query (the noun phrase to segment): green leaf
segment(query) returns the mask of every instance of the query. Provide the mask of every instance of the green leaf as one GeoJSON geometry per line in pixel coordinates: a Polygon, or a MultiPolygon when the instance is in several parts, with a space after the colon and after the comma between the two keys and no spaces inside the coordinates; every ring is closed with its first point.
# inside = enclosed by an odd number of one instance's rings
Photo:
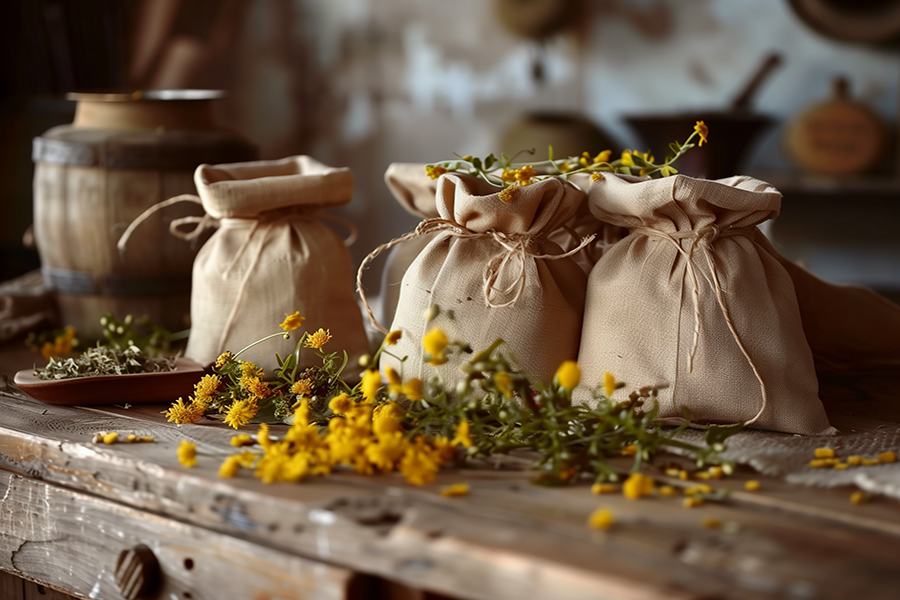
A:
{"type": "Polygon", "coordinates": [[[501,157],[500,166],[504,168],[508,167],[510,163],[510,159],[509,158],[505,153],[501,153],[501,157]]]}
{"type": "Polygon", "coordinates": [[[548,145],[548,160],[553,161],[554,159],[554,153],[552,145],[548,145]]]}
{"type": "Polygon", "coordinates": [[[495,156],[491,153],[485,158],[484,162],[485,170],[490,170],[493,165],[495,164],[496,160],[495,156]]]}
{"type": "Polygon", "coordinates": [[[476,157],[471,160],[473,167],[477,170],[482,170],[482,163],[481,159],[476,157]]]}
{"type": "Polygon", "coordinates": [[[745,427],[742,423],[726,426],[712,426],[706,431],[705,440],[708,446],[712,446],[723,442],[729,437],[739,432],[745,427]]]}

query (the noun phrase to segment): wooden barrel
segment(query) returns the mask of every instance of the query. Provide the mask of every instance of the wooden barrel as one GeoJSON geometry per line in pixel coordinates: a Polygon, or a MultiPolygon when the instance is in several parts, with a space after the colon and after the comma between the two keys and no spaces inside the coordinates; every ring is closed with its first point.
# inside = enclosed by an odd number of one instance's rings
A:
{"type": "Polygon", "coordinates": [[[89,336],[101,335],[100,318],[103,314],[149,316],[153,322],[177,331],[188,326],[192,261],[200,246],[173,237],[168,230],[172,220],[199,213],[199,207],[183,203],[155,213],[135,230],[122,256],[115,244],[128,225],[146,209],[163,200],[183,193],[196,193],[192,173],[199,164],[237,162],[256,159],[256,149],[235,135],[215,128],[211,104],[222,93],[197,89],[126,94],[71,94],[70,98],[78,101],[74,123],[51,129],[33,141],[33,158],[36,163],[34,185],[34,230],[46,283],[57,292],[62,322],[89,336]]]}

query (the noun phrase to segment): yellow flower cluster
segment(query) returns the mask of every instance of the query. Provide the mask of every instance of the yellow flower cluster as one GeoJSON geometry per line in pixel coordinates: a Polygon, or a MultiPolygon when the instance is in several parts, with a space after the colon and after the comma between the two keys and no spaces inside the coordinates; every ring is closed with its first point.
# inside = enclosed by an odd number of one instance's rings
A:
{"type": "Polygon", "coordinates": [[[315,349],[321,349],[332,337],[329,330],[325,330],[320,328],[316,332],[309,334],[304,343],[304,347],[315,349]]]}
{"type": "Polygon", "coordinates": [[[77,342],[76,337],[76,330],[70,326],[66,326],[62,335],[56,336],[53,342],[46,341],[41,348],[41,353],[44,358],[48,360],[52,358],[65,356],[70,353],[77,342]]]}
{"type": "MultiPolygon", "coordinates": [[[[405,436],[401,421],[405,411],[398,403],[390,402],[376,406],[364,399],[355,401],[345,393],[331,399],[329,406],[335,415],[323,430],[311,422],[308,401],[304,398],[295,411],[293,423],[282,439],[271,439],[267,425],[261,424],[257,438],[262,454],[249,452],[229,457],[222,464],[218,473],[224,477],[233,477],[241,467],[255,469],[255,475],[265,483],[284,481],[300,481],[309,476],[329,474],[337,465],[348,465],[361,474],[398,471],[413,485],[423,485],[432,481],[442,465],[454,458],[457,446],[471,447],[467,421],[459,425],[455,439],[419,435],[412,441],[405,436]]],[[[243,433],[233,445],[240,447],[253,440],[243,433]]]]}
{"type": "Polygon", "coordinates": [[[447,169],[440,165],[432,166],[430,165],[425,167],[426,173],[432,180],[436,180],[442,175],[447,172],[447,169]]]}

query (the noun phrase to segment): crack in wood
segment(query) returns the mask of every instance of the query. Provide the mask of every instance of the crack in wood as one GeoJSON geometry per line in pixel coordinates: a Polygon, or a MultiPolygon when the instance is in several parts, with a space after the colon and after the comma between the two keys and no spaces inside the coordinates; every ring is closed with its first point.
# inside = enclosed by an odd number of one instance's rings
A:
{"type": "Polygon", "coordinates": [[[215,496],[214,501],[210,508],[215,513],[219,515],[224,521],[242,531],[254,531],[262,526],[251,518],[244,503],[232,497],[220,494],[215,496]]]}

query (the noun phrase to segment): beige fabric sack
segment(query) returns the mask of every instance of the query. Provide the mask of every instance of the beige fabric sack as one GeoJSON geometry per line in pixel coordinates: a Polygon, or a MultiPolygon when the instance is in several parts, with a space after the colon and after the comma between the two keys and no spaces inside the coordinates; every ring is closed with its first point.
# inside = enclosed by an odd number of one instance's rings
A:
{"type": "Polygon", "coordinates": [[[812,353],[805,337],[793,281],[783,265],[756,242],[756,225],[778,215],[782,196],[773,186],[745,176],[712,181],[679,176],[649,180],[625,176],[609,175],[592,185],[588,195],[592,212],[600,219],[627,228],[632,232],[599,260],[589,278],[579,361],[585,385],[598,385],[605,370],[633,387],[668,384],[659,394],[660,417],[681,417],[686,406],[694,423],[743,423],[755,428],[805,434],[832,434],[819,394],[812,353]]]}
{"type": "MultiPolygon", "coordinates": [[[[321,221],[323,208],[346,204],[352,199],[353,181],[350,169],[327,167],[304,155],[279,160],[217,165],[202,165],[195,171],[195,182],[208,220],[215,219],[219,227],[201,249],[194,262],[191,310],[192,327],[185,355],[203,364],[212,363],[223,350],[237,351],[268,334],[276,332],[284,317],[297,310],[305,317],[304,330],[329,329],[333,337],[324,351],[348,351],[351,367],[356,365],[359,356],[367,351],[367,341],[352,286],[353,267],[349,251],[338,235],[321,221]]],[[[250,349],[240,357],[264,368],[269,376],[277,366],[275,352],[284,358],[294,350],[299,336],[295,332],[289,341],[276,337],[250,349]]],[[[301,350],[300,367],[322,364],[311,349],[301,350]]]]}
{"type": "Polygon", "coordinates": [[[815,360],[817,370],[821,372],[843,372],[873,369],[900,369],[900,306],[862,286],[834,284],[824,281],[781,255],[760,232],[756,237],[760,246],[779,261],[793,280],[805,332],[815,360]]]}
{"type": "MultiPolygon", "coordinates": [[[[398,307],[391,329],[403,331],[403,337],[391,351],[398,356],[408,355],[403,376],[428,378],[437,372],[448,385],[454,385],[462,375],[452,362],[436,367],[423,363],[422,337],[433,327],[441,328],[451,341],[467,342],[476,351],[485,349],[498,337],[507,342],[499,349],[519,369],[542,380],[550,381],[560,363],[577,355],[583,307],[586,277],[573,258],[545,236],[574,214],[585,194],[573,185],[554,178],[519,188],[510,204],[501,201],[496,188],[475,177],[452,173],[440,177],[436,198],[440,218],[423,222],[417,232],[434,232],[430,242],[408,269],[402,282],[398,307]],[[443,309],[440,318],[427,324],[423,315],[433,303],[443,309]]],[[[385,354],[381,364],[400,369],[399,361],[385,354]]]]}
{"type": "MultiPolygon", "coordinates": [[[[435,200],[437,181],[432,179],[425,173],[425,163],[391,163],[385,173],[384,178],[386,183],[396,200],[411,214],[422,219],[435,218],[439,216],[435,200]]],[[[399,298],[401,281],[409,266],[430,241],[432,235],[423,235],[409,239],[405,243],[392,247],[388,255],[382,274],[380,298],[380,310],[377,314],[378,322],[386,324],[393,320],[399,298]]]]}

